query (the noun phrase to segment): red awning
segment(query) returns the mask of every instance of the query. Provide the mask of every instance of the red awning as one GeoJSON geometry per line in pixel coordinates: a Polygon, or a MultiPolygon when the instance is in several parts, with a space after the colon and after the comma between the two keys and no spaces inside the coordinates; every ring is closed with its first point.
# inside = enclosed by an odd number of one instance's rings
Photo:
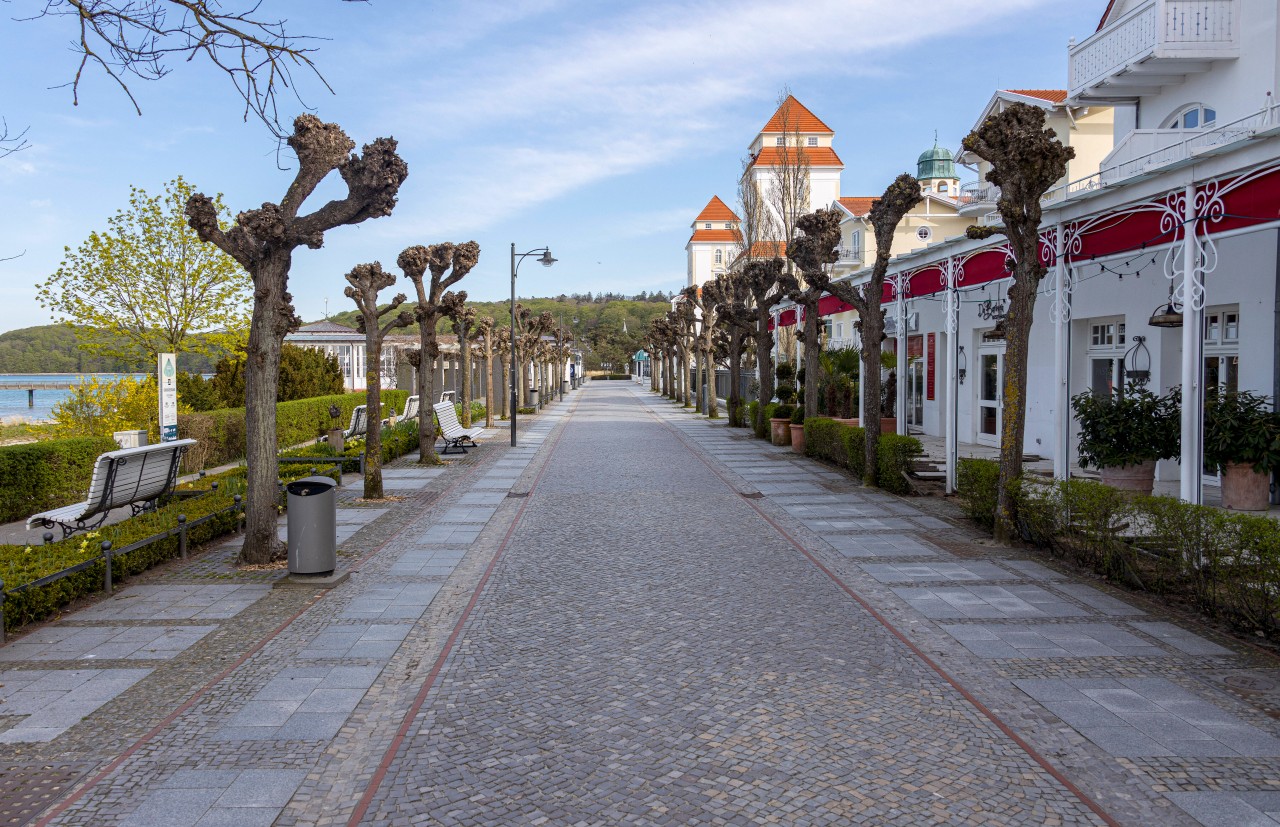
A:
{"type": "Polygon", "coordinates": [[[818,308],[820,316],[830,316],[838,313],[850,311],[855,308],[834,296],[829,295],[822,297],[819,301],[818,308]]]}

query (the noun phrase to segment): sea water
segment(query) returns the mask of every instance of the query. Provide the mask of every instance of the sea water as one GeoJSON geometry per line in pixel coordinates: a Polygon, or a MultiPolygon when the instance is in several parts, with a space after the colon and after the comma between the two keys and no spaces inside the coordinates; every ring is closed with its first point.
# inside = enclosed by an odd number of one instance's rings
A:
{"type": "Polygon", "coordinates": [[[28,407],[29,398],[27,388],[28,384],[55,383],[77,384],[96,377],[101,381],[109,381],[132,375],[143,379],[143,374],[0,374],[0,421],[12,421],[16,418],[29,421],[45,421],[51,419],[53,408],[70,395],[68,387],[34,390],[34,407],[28,407]]]}

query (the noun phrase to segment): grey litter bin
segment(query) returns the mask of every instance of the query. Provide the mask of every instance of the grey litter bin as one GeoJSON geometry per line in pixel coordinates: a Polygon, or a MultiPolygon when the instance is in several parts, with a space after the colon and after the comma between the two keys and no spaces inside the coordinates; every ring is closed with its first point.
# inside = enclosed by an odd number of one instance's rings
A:
{"type": "Polygon", "coordinates": [[[560,392],[562,395],[570,390],[570,384],[568,380],[562,380],[560,392]]]}
{"type": "Polygon", "coordinates": [[[311,476],[287,483],[287,547],[288,571],[292,574],[328,574],[336,569],[336,483],[328,476],[311,476]]]}
{"type": "Polygon", "coordinates": [[[537,407],[539,403],[540,390],[536,389],[528,389],[527,396],[528,407],[537,407]]]}

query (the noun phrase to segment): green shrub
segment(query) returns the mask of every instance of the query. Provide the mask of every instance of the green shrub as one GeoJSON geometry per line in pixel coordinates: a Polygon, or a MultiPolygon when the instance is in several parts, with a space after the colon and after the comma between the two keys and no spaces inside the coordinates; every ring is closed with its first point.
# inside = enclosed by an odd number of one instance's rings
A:
{"type": "Polygon", "coordinates": [[[791,415],[790,420],[792,424],[803,424],[805,420],[805,410],[803,406],[797,406],[791,415]]]}
{"type": "Polygon", "coordinates": [[[997,495],[999,468],[998,463],[991,460],[971,458],[959,458],[957,466],[957,493],[960,499],[962,509],[967,516],[988,530],[993,529],[997,495]]]}
{"type": "MultiPolygon", "coordinates": [[[[359,469],[361,459],[365,450],[366,440],[362,438],[355,438],[344,443],[344,449],[341,455],[336,455],[325,441],[301,446],[282,451],[280,457],[291,458],[312,457],[319,463],[329,460],[340,459],[343,471],[354,471],[359,469]]],[[[417,419],[410,419],[382,429],[381,436],[381,460],[384,465],[419,448],[417,419]]]]}
{"type": "MultiPolygon", "coordinates": [[[[278,388],[278,401],[290,401],[343,394],[344,377],[337,357],[320,350],[286,343],[281,348],[278,388]]],[[[245,406],[245,382],[243,353],[233,357],[224,357],[215,367],[215,375],[209,383],[221,401],[220,408],[235,408],[245,406]]]]}
{"type": "Polygon", "coordinates": [[[82,501],[89,489],[94,465],[99,455],[120,448],[111,437],[79,437],[0,447],[0,522],[8,522],[24,518],[36,513],[82,501]]]}
{"type": "Polygon", "coordinates": [[[770,419],[790,419],[794,410],[793,406],[787,404],[779,403],[774,405],[770,406],[770,419]]]}
{"type": "MultiPolygon", "coordinates": [[[[848,470],[854,477],[863,478],[865,458],[865,430],[859,427],[851,427],[824,417],[813,417],[805,419],[806,453],[831,462],[848,470]]],[[[883,490],[903,494],[910,493],[911,487],[904,475],[910,468],[911,459],[921,452],[921,444],[913,437],[888,434],[880,436],[878,458],[879,464],[878,483],[883,490]]]]}
{"type": "MultiPolygon", "coordinates": [[[[223,464],[241,459],[245,454],[245,408],[231,408],[191,414],[179,414],[179,436],[196,439],[199,443],[188,451],[183,464],[185,470],[191,471],[223,464]]],[[[284,448],[315,439],[331,427],[329,407],[336,404],[340,411],[339,426],[345,428],[355,407],[365,402],[365,393],[334,395],[277,403],[277,447],[284,448]]],[[[394,411],[401,411],[410,392],[403,390],[382,390],[383,419],[394,411]]]]}
{"type": "Polygon", "coordinates": [[[538,408],[531,406],[521,407],[517,408],[517,414],[520,415],[529,416],[536,415],[538,408]]]}

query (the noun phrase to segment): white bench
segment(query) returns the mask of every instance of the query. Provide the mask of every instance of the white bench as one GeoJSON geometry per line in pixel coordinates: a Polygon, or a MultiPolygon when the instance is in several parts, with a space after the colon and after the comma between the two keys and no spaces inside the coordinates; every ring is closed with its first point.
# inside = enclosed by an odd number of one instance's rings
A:
{"type": "Polygon", "coordinates": [[[411,395],[406,399],[406,403],[404,411],[396,421],[401,422],[417,418],[420,410],[419,395],[411,395]]]}
{"type": "Polygon", "coordinates": [[[484,429],[479,427],[464,428],[460,425],[453,403],[449,402],[441,402],[432,406],[441,430],[445,446],[440,454],[448,454],[451,448],[457,448],[466,453],[468,444],[475,446],[474,438],[483,433],[484,429]]]}
{"type": "Polygon", "coordinates": [[[196,441],[190,438],[155,445],[117,450],[100,455],[95,463],[87,499],[81,503],[54,509],[31,516],[25,524],[28,530],[38,525],[47,528],[61,526],[64,538],[76,532],[101,526],[111,510],[127,505],[131,506],[134,515],[155,508],[158,499],[172,491],[176,481],[181,457],[196,441]]]}

